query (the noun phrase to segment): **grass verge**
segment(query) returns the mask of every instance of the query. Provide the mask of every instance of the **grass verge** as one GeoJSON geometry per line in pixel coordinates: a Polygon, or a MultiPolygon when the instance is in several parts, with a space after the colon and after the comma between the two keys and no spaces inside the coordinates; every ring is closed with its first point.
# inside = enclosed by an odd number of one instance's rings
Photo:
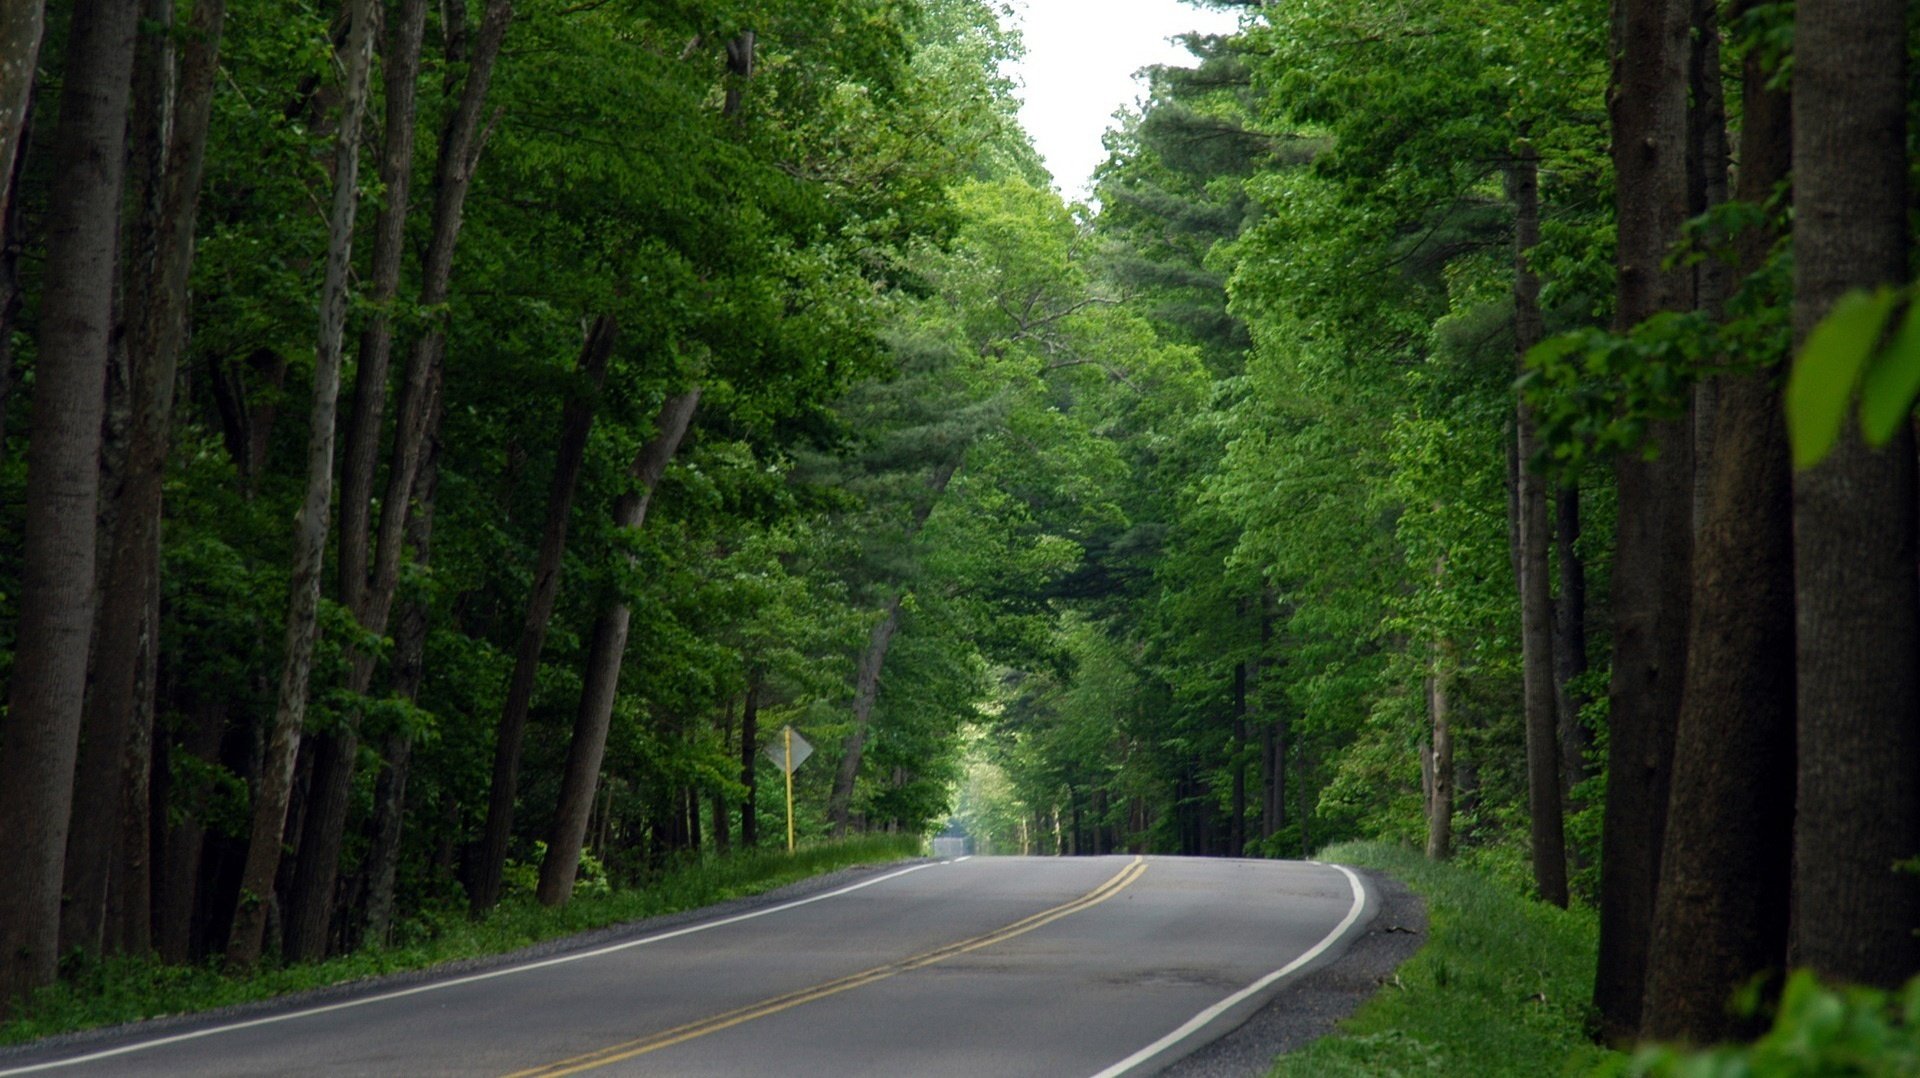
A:
{"type": "Polygon", "coordinates": [[[1467,869],[1431,862],[1413,850],[1377,843],[1352,843],[1329,848],[1320,855],[1323,860],[1380,870],[1402,881],[1425,899],[1429,921],[1427,942],[1369,1002],[1334,1034],[1278,1060],[1272,1074],[1286,1078],[1397,1078],[1411,1075],[1480,1078],[1584,1074],[1613,1055],[1592,1045],[1585,1037],[1598,925],[1592,911],[1567,911],[1529,900],[1467,869]]]}
{"type": "Polygon", "coordinates": [[[215,965],[168,966],[151,959],[117,958],[75,970],[58,984],[37,994],[27,1008],[0,1028],[0,1044],[15,1044],[55,1034],[165,1015],[207,1010],[459,960],[505,953],[546,940],[626,922],[678,912],[759,893],[842,868],[917,856],[922,848],[918,837],[874,836],[807,847],[790,856],[783,851],[732,855],[667,872],[644,888],[578,896],[564,908],[549,911],[524,895],[509,898],[483,920],[471,921],[462,912],[445,915],[421,941],[399,947],[371,948],[318,963],[259,969],[249,977],[226,974],[215,965]]]}

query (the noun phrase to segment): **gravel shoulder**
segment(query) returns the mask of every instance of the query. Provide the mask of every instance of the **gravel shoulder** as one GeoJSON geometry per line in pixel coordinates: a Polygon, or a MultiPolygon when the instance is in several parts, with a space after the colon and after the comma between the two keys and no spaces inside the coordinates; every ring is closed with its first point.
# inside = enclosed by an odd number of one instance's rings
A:
{"type": "Polygon", "coordinates": [[[1419,950],[1428,937],[1425,903],[1400,881],[1377,871],[1356,869],[1379,898],[1380,908],[1363,935],[1353,941],[1338,961],[1310,972],[1284,987],[1268,1004],[1233,1031],[1177,1061],[1160,1073],[1168,1078],[1239,1078],[1267,1074],[1275,1058],[1333,1032],[1336,1026],[1386,985],[1391,984],[1399,966],[1419,950]]]}

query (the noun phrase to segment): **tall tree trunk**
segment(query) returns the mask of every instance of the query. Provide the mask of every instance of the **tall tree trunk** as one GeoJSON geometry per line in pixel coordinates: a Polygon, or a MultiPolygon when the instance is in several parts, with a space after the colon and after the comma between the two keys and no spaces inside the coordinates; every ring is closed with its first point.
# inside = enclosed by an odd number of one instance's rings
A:
{"type": "Polygon", "coordinates": [[[1234,715],[1231,726],[1232,742],[1231,813],[1228,856],[1237,858],[1244,856],[1247,833],[1247,745],[1248,741],[1247,714],[1247,663],[1239,662],[1234,667],[1234,715]]]}
{"type": "MultiPolygon", "coordinates": [[[[189,790],[169,790],[169,802],[184,809],[177,821],[168,820],[156,893],[154,924],[156,946],[161,960],[174,966],[188,963],[192,955],[199,880],[206,835],[205,812],[213,793],[208,782],[201,778],[189,790]]],[[[227,724],[225,701],[205,701],[195,705],[185,741],[171,749],[207,765],[216,763],[227,724]]]]}
{"type": "MultiPolygon", "coordinates": [[[[1692,524],[1691,426],[1685,419],[1649,424],[1650,461],[1641,452],[1624,452],[1615,463],[1619,526],[1612,576],[1613,655],[1608,775],[1601,870],[1600,943],[1594,995],[1603,1038],[1620,1042],[1634,1037],[1640,1020],[1646,958],[1665,822],[1673,739],[1684,672],[1692,524]]],[[[1690,272],[1662,268],[1669,247],[1678,240],[1688,209],[1688,106],[1691,0],[1616,0],[1616,36],[1611,116],[1617,192],[1618,260],[1617,328],[1624,331],[1660,310],[1685,310],[1692,305],[1690,272]]]]}
{"type": "MultiPolygon", "coordinates": [[[[1761,973],[1782,968],[1786,959],[1793,819],[1795,713],[1792,488],[1784,422],[1771,371],[1721,376],[1710,480],[1694,569],[1693,617],[1642,1023],[1646,1036],[1709,1043],[1755,1032],[1727,1006],[1734,992],[1761,973]]],[[[1767,86],[1769,73],[1752,53],[1745,66],[1740,200],[1760,205],[1788,174],[1792,144],[1788,96],[1767,86]]],[[[1760,269],[1776,236],[1768,229],[1741,239],[1741,273],[1760,269]]]]}
{"type": "MultiPolygon", "coordinates": [[[[903,591],[895,594],[870,633],[869,640],[856,668],[852,729],[843,743],[841,757],[829,799],[827,816],[836,835],[844,835],[851,821],[852,797],[868,734],[871,712],[876,701],[881,672],[896,629],[904,596],[903,591]]],[[[962,464],[957,458],[953,463],[938,465],[928,479],[928,496],[915,510],[906,533],[906,540],[910,543],[923,527],[962,464]]]]}
{"type": "Polygon", "coordinates": [[[74,9],[56,144],[57,156],[47,227],[48,241],[42,318],[31,423],[15,661],[0,754],[0,861],[11,879],[0,891],[0,1013],[55,977],[63,870],[92,622],[101,418],[115,282],[115,247],[138,0],[97,0],[74,9]]]}
{"type": "Polygon", "coordinates": [[[305,714],[317,625],[317,612],[331,499],[334,433],[348,293],[362,123],[367,99],[376,8],[371,0],[350,0],[348,41],[340,57],[344,70],[341,115],[336,140],[333,193],[313,383],[306,490],[296,527],[285,652],[270,740],[257,780],[250,837],[239,902],[227,948],[228,962],[242,969],[252,968],[261,954],[269,903],[279,866],[293,776],[305,714]]]}
{"type": "Polygon", "coordinates": [[[1450,641],[1441,640],[1436,645],[1432,671],[1427,684],[1430,726],[1430,737],[1423,768],[1427,799],[1427,823],[1426,856],[1433,860],[1445,860],[1451,857],[1453,842],[1454,777],[1453,734],[1451,719],[1453,649],[1450,641]]]}
{"type": "Polygon", "coordinates": [[[1578,485],[1568,484],[1557,489],[1554,531],[1560,585],[1555,607],[1555,677],[1563,796],[1569,811],[1576,811],[1582,806],[1575,799],[1575,789],[1590,776],[1587,757],[1593,738],[1580,717],[1588,698],[1573,684],[1588,671],[1586,621],[1586,577],[1584,561],[1578,548],[1581,530],[1581,494],[1578,485]]]}
{"type": "Polygon", "coordinates": [[[469,899],[473,913],[481,913],[498,903],[517,794],[517,777],[527,714],[536,684],[543,645],[558,594],[571,511],[597,404],[618,329],[612,316],[602,315],[592,324],[577,366],[585,384],[564,405],[555,464],[542,536],[533,573],[533,583],[497,732],[487,817],[475,859],[469,899]]]}
{"type": "Polygon", "coordinates": [[[845,834],[850,824],[852,798],[870,727],[871,714],[877,699],[880,675],[898,627],[904,593],[896,593],[870,631],[868,642],[856,666],[855,691],[852,706],[853,728],[845,739],[829,800],[827,816],[836,836],[845,834]]]}
{"type": "MultiPolygon", "coordinates": [[[[406,792],[411,760],[412,738],[406,729],[390,733],[382,749],[383,766],[376,780],[371,844],[367,855],[368,877],[365,941],[383,946],[390,936],[405,817],[406,792]]],[[[392,692],[410,703],[417,702],[424,676],[428,613],[424,600],[416,596],[401,604],[393,665],[392,692]]],[[[413,496],[420,507],[409,521],[409,540],[417,564],[426,565],[431,555],[431,532],[437,495],[439,440],[430,441],[413,496]]]]}
{"type": "MultiPolygon", "coordinates": [[[[145,958],[152,953],[154,818],[151,787],[156,704],[155,691],[159,642],[159,581],[156,573],[147,580],[148,594],[142,617],[141,645],[136,672],[134,708],[125,747],[119,803],[119,841],[109,881],[105,949],[109,952],[145,958]]],[[[157,564],[159,554],[157,534],[152,555],[157,564]]]]}
{"type": "MultiPolygon", "coordinates": [[[[410,355],[400,398],[392,455],[379,522],[372,577],[357,603],[349,605],[364,632],[384,635],[400,573],[412,490],[438,412],[446,334],[444,319],[430,325],[410,355]]],[[[349,711],[332,733],[318,740],[312,798],[302,834],[294,879],[288,895],[287,950],[290,958],[320,957],[325,952],[358,747],[358,712],[349,711]]],[[[483,143],[481,124],[492,73],[512,14],[511,0],[489,0],[473,45],[460,97],[443,133],[435,172],[433,225],[422,263],[421,306],[430,308],[445,305],[450,292],[452,265],[463,218],[464,203],[483,143]]],[[[349,692],[363,695],[372,681],[373,657],[358,653],[351,662],[349,692]]]]}
{"type": "Polygon", "coordinates": [[[759,686],[756,676],[750,671],[743,707],[740,744],[741,782],[746,792],[740,805],[741,819],[741,841],[743,848],[750,850],[757,846],[757,763],[759,686]]]}
{"type": "MultiPolygon", "coordinates": [[[[1523,685],[1530,827],[1530,849],[1535,884],[1543,900],[1564,908],[1568,902],[1565,846],[1553,662],[1548,481],[1534,466],[1540,443],[1532,407],[1521,399],[1516,414],[1517,583],[1521,610],[1523,685]]],[[[1514,329],[1517,365],[1523,369],[1526,353],[1545,336],[1539,303],[1540,281],[1531,264],[1530,253],[1541,237],[1537,156],[1524,138],[1518,145],[1508,176],[1509,192],[1515,206],[1514,268],[1514,329]]]]}
{"type": "MultiPolygon", "coordinates": [[[[1793,908],[1788,960],[1832,977],[1891,988],[1920,969],[1920,878],[1893,867],[1920,850],[1920,598],[1916,596],[1916,501],[1913,436],[1908,425],[1882,450],[1870,450],[1849,423],[1828,460],[1794,477],[1798,683],[1798,796],[1793,855],[1793,908]]],[[[1794,338],[1801,340],[1847,290],[1907,281],[1909,269],[1906,133],[1906,3],[1901,0],[1803,0],[1796,12],[1794,109],[1794,338]]]]}
{"type": "MultiPolygon", "coordinates": [[[[185,335],[196,215],[226,0],[198,0],[185,37],[176,98],[164,85],[143,91],[143,96],[159,98],[142,105],[164,115],[166,98],[173,98],[171,122],[160,114],[149,123],[158,130],[170,130],[157,177],[150,260],[130,274],[130,307],[138,319],[128,329],[133,419],[122,489],[95,625],[93,682],[85,707],[80,764],[76,774],[75,803],[93,807],[111,803],[130,779],[143,779],[150,767],[146,753],[128,753],[134,716],[144,708],[136,693],[136,677],[157,612],[150,608],[157,580],[163,480],[169,448],[178,361],[185,335]]],[[[120,818],[112,813],[86,810],[75,815],[68,843],[64,937],[66,948],[96,952],[101,948],[110,870],[121,844],[120,818]]],[[[154,41],[155,66],[171,67],[171,52],[154,41]]],[[[165,28],[150,36],[165,39],[172,31],[165,28]]],[[[150,729],[140,741],[150,746],[150,729]]]]}
{"type": "MultiPolygon", "coordinates": [[[[538,901],[547,906],[563,905],[570,899],[596,789],[620,673],[631,614],[629,602],[621,596],[612,600],[596,621],[583,682],[582,696],[565,766],[559,800],[538,885],[538,901]]],[[[666,401],[655,421],[655,436],[641,449],[630,472],[638,487],[622,497],[614,512],[615,528],[632,532],[643,526],[653,492],[686,434],[702,392],[698,386],[666,401]]]]}
{"type": "MultiPolygon", "coordinates": [[[[731,837],[731,812],[724,793],[717,787],[711,791],[711,830],[715,851],[724,854],[730,852],[732,844],[731,837]]],[[[722,736],[722,747],[730,753],[733,747],[733,726],[732,701],[720,712],[720,732],[722,736]]]]}
{"type": "MultiPolygon", "coordinates": [[[[6,185],[6,192],[0,192],[0,283],[0,461],[5,460],[8,405],[16,383],[13,367],[12,328],[23,298],[19,277],[19,267],[24,241],[19,200],[16,196],[22,178],[25,154],[16,154],[10,172],[0,174],[0,182],[6,185]]],[[[29,114],[20,131],[20,140],[24,143],[30,136],[32,124],[30,102],[29,114]]]]}
{"type": "MultiPolygon", "coordinates": [[[[0,6],[0,178],[13,177],[18,161],[23,157],[32,97],[36,86],[38,59],[44,31],[44,0],[5,0],[0,6]]],[[[14,188],[9,183],[5,190],[0,190],[0,221],[8,220],[14,188]]]]}
{"type": "Polygon", "coordinates": [[[340,485],[339,585],[342,604],[358,610],[366,587],[370,512],[388,383],[393,330],[389,310],[397,297],[405,245],[405,228],[410,206],[420,64],[427,0],[403,0],[389,17],[388,35],[382,51],[385,93],[385,121],[380,169],[383,198],[375,224],[368,292],[370,310],[361,333],[351,409],[345,428],[340,485]]]}

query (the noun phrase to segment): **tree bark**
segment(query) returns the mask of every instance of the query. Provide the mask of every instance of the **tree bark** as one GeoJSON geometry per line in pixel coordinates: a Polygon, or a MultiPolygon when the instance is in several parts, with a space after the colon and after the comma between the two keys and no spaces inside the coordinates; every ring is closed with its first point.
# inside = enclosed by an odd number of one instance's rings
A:
{"type": "MultiPolygon", "coordinates": [[[[389,940],[395,905],[395,892],[404,826],[406,795],[413,743],[409,731],[401,730],[390,733],[382,749],[383,768],[376,780],[371,845],[367,856],[368,876],[365,941],[382,946],[389,940]]],[[[424,600],[414,596],[402,605],[397,629],[392,684],[393,693],[411,704],[417,702],[424,676],[428,613],[424,600]]],[[[409,521],[409,538],[417,564],[426,565],[430,557],[431,532],[437,495],[439,444],[437,436],[428,447],[414,494],[420,508],[409,521]]]]}
{"type": "MultiPolygon", "coordinates": [[[[150,606],[157,580],[163,480],[169,449],[178,361],[184,342],[196,215],[226,0],[198,0],[186,33],[176,97],[161,86],[146,90],[156,130],[170,130],[157,176],[151,261],[131,274],[129,306],[138,319],[128,330],[133,418],[119,505],[95,623],[93,680],[84,711],[81,757],[76,776],[75,803],[94,806],[111,803],[130,779],[143,779],[150,767],[147,752],[127,752],[141,705],[135,682],[157,613],[150,606]],[[172,96],[171,122],[163,116],[172,96]]],[[[76,812],[68,842],[64,949],[101,950],[111,866],[122,845],[119,815],[96,811],[76,812]]],[[[156,66],[172,67],[171,53],[155,41],[156,66]]]]}
{"type": "MultiPolygon", "coordinates": [[[[1884,987],[1897,986],[1919,968],[1920,878],[1892,867],[1920,850],[1920,598],[1916,593],[1916,499],[1913,432],[1906,424],[1885,449],[1867,449],[1849,422],[1829,459],[1794,477],[1797,634],[1798,776],[1789,961],[1827,976],[1884,987]]],[[[1804,0],[1797,8],[1793,118],[1795,196],[1794,333],[1799,342],[1847,290],[1908,280],[1906,116],[1906,4],[1900,0],[1804,0]]]]}
{"type": "MultiPolygon", "coordinates": [[[[1564,908],[1569,902],[1567,879],[1552,642],[1553,607],[1550,572],[1551,525],[1546,477],[1533,464],[1540,447],[1533,408],[1523,399],[1517,404],[1516,425],[1519,594],[1522,630],[1523,689],[1529,801],[1530,849],[1535,884],[1543,900],[1564,908]]],[[[1540,213],[1537,156],[1523,139],[1509,170],[1509,189],[1515,205],[1514,286],[1516,366],[1524,371],[1525,354],[1545,336],[1539,303],[1540,281],[1531,265],[1530,252],[1540,241],[1540,213]]]]}
{"type": "Polygon", "coordinates": [[[757,846],[757,761],[759,685],[756,679],[750,674],[743,707],[740,744],[741,782],[746,791],[740,806],[741,818],[741,841],[743,848],[750,850],[757,846]]]}
{"type": "MultiPolygon", "coordinates": [[[[430,325],[409,357],[400,399],[392,455],[380,516],[372,576],[356,604],[349,604],[363,631],[384,636],[399,578],[411,498],[424,450],[438,414],[446,336],[444,318],[430,325]]],[[[335,730],[318,741],[311,807],[306,815],[293,882],[288,895],[287,948],[290,958],[319,957],[325,953],[358,746],[358,713],[350,711],[335,730]]],[[[431,235],[422,262],[421,306],[444,306],[449,296],[453,258],[461,228],[465,200],[482,146],[481,122],[492,73],[512,14],[511,0],[489,0],[473,45],[459,101],[443,132],[434,181],[435,199],[431,235]]],[[[372,681],[373,658],[358,654],[351,659],[349,692],[363,695],[372,681]]]]}
{"type": "MultiPolygon", "coordinates": [[[[557,809],[538,886],[538,901],[547,906],[563,905],[570,899],[594,797],[617,689],[631,613],[629,602],[623,597],[612,600],[596,621],[583,684],[582,698],[570,744],[557,809]]],[[[615,528],[632,532],[643,526],[652,494],[686,434],[702,392],[698,386],[666,401],[655,421],[656,435],[641,449],[630,472],[638,487],[622,497],[614,512],[615,528]]]]}
{"type": "Polygon", "coordinates": [[[880,674],[897,629],[904,593],[897,593],[889,602],[880,619],[874,623],[856,669],[855,692],[852,706],[853,728],[843,743],[841,757],[830,796],[827,815],[836,836],[845,834],[850,824],[852,797],[870,726],[871,713],[877,698],[880,674]]]}
{"type": "Polygon", "coordinates": [[[43,307],[30,433],[16,651],[0,763],[0,860],[11,882],[0,890],[0,1013],[55,977],[63,870],[93,614],[101,423],[115,280],[115,249],[134,38],[139,8],[136,0],[100,0],[76,7],[71,27],[50,207],[43,307]]]}
{"type": "MultiPolygon", "coordinates": [[[[0,194],[0,203],[4,203],[4,210],[0,212],[0,462],[6,458],[6,439],[8,406],[16,381],[13,369],[12,328],[23,299],[19,276],[19,268],[23,245],[20,205],[16,196],[21,180],[25,155],[16,155],[10,173],[0,173],[0,183],[5,183],[6,191],[0,194]]],[[[23,143],[31,137],[31,102],[29,112],[18,136],[23,143]]]]}
{"type": "Polygon", "coordinates": [[[579,357],[578,370],[584,382],[564,405],[555,466],[530,595],[515,654],[515,661],[497,731],[488,812],[476,858],[470,896],[471,911],[480,914],[498,903],[517,794],[517,779],[527,714],[535,688],[544,641],[558,594],[570,517],[600,392],[618,330],[613,317],[602,314],[593,324],[579,357]]]}
{"type": "Polygon", "coordinates": [[[359,608],[366,588],[369,528],[375,467],[381,438],[393,335],[389,310],[397,297],[405,245],[405,228],[410,206],[419,75],[427,0],[403,0],[391,16],[383,52],[386,115],[379,175],[384,195],[375,224],[369,287],[370,310],[360,338],[351,412],[346,423],[340,489],[339,585],[342,603],[351,610],[359,608]]]}
{"type": "Polygon", "coordinates": [[[1579,487],[1571,484],[1560,487],[1556,497],[1554,531],[1560,585],[1555,608],[1555,677],[1563,795],[1568,811],[1578,811],[1582,804],[1575,799],[1575,790],[1591,775],[1586,758],[1592,744],[1592,735],[1580,718],[1588,699],[1573,684],[1588,671],[1586,620],[1586,577],[1584,561],[1578,549],[1581,529],[1581,495],[1579,487]]]}
{"type": "Polygon", "coordinates": [[[1244,856],[1247,833],[1247,765],[1246,751],[1248,741],[1247,714],[1247,663],[1239,662],[1234,667],[1234,716],[1231,724],[1232,745],[1231,813],[1228,856],[1237,858],[1244,856]]]}
{"type": "MultiPolygon", "coordinates": [[[[44,0],[5,0],[0,6],[0,178],[14,176],[18,162],[23,156],[32,97],[36,86],[38,59],[44,32],[44,0]]],[[[8,220],[14,188],[10,183],[0,194],[0,222],[8,220]]]]}
{"type": "Polygon", "coordinates": [[[1427,804],[1427,833],[1425,851],[1428,858],[1436,861],[1450,858],[1453,845],[1454,774],[1453,735],[1451,720],[1452,650],[1450,643],[1443,640],[1436,647],[1433,671],[1427,682],[1430,734],[1423,761],[1423,775],[1427,804]]]}
{"type": "MultiPolygon", "coordinates": [[[[1761,974],[1782,969],[1786,957],[1793,818],[1795,712],[1792,493],[1786,430],[1771,371],[1721,377],[1710,480],[1694,568],[1693,617],[1642,1023],[1646,1036],[1709,1043],[1758,1032],[1751,1020],[1738,1020],[1727,1006],[1734,992],[1761,974]]],[[[1745,69],[1740,200],[1761,204],[1787,175],[1792,145],[1788,97],[1766,86],[1770,73],[1751,55],[1745,69]]],[[[1769,229],[1741,240],[1741,273],[1760,269],[1776,236],[1769,229]]]]}
{"type": "MultiPolygon", "coordinates": [[[[724,794],[717,786],[710,792],[711,830],[715,850],[722,854],[730,852],[732,846],[731,831],[731,812],[724,794]]],[[[720,732],[722,736],[722,748],[730,752],[733,747],[733,725],[732,703],[730,699],[720,714],[720,732]]]]}
{"type": "MultiPolygon", "coordinates": [[[[1632,1039],[1640,1020],[1648,942],[1665,824],[1673,739],[1684,673],[1692,525],[1691,425],[1685,418],[1650,422],[1646,447],[1655,458],[1630,450],[1616,460],[1619,526],[1612,577],[1613,665],[1610,689],[1610,741],[1601,873],[1599,958],[1594,997],[1603,1039],[1618,1042],[1632,1039]]],[[[1612,132],[1617,187],[1618,257],[1617,329],[1623,332],[1660,310],[1686,310],[1692,303],[1690,272],[1662,268],[1669,247],[1679,239],[1688,208],[1688,106],[1691,0],[1617,0],[1612,132]]]]}
{"type": "Polygon", "coordinates": [[[315,363],[305,496],[296,526],[285,652],[269,744],[257,780],[250,837],[239,902],[227,948],[227,961],[241,969],[251,968],[260,958],[269,903],[279,865],[294,769],[305,714],[317,624],[318,601],[331,501],[334,433],[348,295],[361,130],[367,100],[375,8],[372,0],[350,0],[348,41],[339,58],[344,68],[341,116],[336,139],[333,194],[315,363]]]}

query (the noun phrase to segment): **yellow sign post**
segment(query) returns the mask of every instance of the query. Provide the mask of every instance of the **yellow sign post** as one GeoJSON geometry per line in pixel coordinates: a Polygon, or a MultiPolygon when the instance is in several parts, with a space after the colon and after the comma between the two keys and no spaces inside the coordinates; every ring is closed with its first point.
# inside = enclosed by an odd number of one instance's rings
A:
{"type": "Polygon", "coordinates": [[[785,777],[788,849],[790,853],[795,852],[796,842],[793,790],[793,773],[812,753],[813,747],[789,726],[782,727],[780,747],[769,746],[764,752],[774,764],[781,769],[785,777]]]}

